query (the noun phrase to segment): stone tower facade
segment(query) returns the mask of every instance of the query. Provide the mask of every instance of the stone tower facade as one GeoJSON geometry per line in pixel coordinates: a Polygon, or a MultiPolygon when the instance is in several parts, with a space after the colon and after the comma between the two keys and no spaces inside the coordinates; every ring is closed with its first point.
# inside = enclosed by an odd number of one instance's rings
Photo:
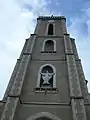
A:
{"type": "Polygon", "coordinates": [[[0,119],[3,120],[90,120],[90,96],[87,89],[87,82],[84,75],[82,67],[81,62],[78,55],[75,43],[75,39],[69,37],[71,36],[67,33],[66,24],[66,18],[63,16],[41,16],[37,18],[37,24],[35,29],[34,34],[31,34],[30,38],[26,39],[25,44],[22,51],[20,56],[17,62],[13,72],[9,83],[2,101],[0,103],[0,119]]]}

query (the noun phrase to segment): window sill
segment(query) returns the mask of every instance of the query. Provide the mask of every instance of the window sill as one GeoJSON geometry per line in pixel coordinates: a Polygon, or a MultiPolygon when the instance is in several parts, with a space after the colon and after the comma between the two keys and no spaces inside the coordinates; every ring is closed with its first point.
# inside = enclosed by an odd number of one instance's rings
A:
{"type": "Polygon", "coordinates": [[[57,93],[58,92],[58,88],[46,88],[42,87],[38,87],[34,89],[35,93],[46,93],[44,94],[49,93],[57,93]]]}
{"type": "Polygon", "coordinates": [[[56,51],[41,51],[41,53],[56,53],[56,51]]]}
{"type": "Polygon", "coordinates": [[[51,35],[46,34],[48,35],[45,36],[51,36],[49,37],[56,36],[55,34],[51,35]]]}

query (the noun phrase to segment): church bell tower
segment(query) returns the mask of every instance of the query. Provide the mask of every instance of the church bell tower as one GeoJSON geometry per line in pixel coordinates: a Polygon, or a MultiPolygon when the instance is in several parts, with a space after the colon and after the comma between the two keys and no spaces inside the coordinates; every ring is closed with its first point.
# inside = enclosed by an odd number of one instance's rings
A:
{"type": "Polygon", "coordinates": [[[2,101],[0,103],[0,120],[90,120],[90,96],[87,89],[87,81],[85,78],[82,67],[80,58],[79,58],[76,47],[75,43],[75,39],[70,37],[71,36],[67,33],[66,24],[66,18],[63,16],[41,16],[37,18],[37,24],[33,35],[32,33],[29,38],[26,39],[23,49],[14,69],[9,83],[2,101]]]}

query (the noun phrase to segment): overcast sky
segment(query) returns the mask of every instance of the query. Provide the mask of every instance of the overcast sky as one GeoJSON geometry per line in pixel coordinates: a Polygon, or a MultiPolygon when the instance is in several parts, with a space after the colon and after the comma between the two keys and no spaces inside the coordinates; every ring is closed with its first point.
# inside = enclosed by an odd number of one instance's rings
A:
{"type": "MultiPolygon", "coordinates": [[[[68,0],[67,4],[66,1],[67,0],[1,0],[0,3],[0,99],[3,97],[5,90],[10,78],[12,72],[15,65],[16,61],[19,56],[25,41],[25,37],[26,39],[33,31],[35,27],[36,21],[37,16],[42,15],[64,15],[67,19],[67,23],[68,33],[70,33],[70,36],[75,38],[80,58],[82,59],[82,62],[85,74],[87,80],[90,81],[90,35],[90,0],[68,0]]],[[[90,82],[88,82],[88,88],[90,92],[90,82]]]]}

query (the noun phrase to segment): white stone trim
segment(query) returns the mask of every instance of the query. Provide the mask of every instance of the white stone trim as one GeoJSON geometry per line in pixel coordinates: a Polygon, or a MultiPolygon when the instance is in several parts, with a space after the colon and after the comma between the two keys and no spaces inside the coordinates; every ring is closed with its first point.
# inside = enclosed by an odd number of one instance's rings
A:
{"type": "Polygon", "coordinates": [[[33,47],[36,39],[36,35],[34,36],[33,37],[31,45],[30,53],[32,53],[33,47]]]}
{"type": "Polygon", "coordinates": [[[27,120],[36,120],[40,118],[44,117],[48,118],[52,120],[62,120],[60,118],[53,114],[48,112],[39,112],[41,113],[37,113],[28,118],[27,120]]]}
{"type": "Polygon", "coordinates": [[[47,22],[52,23],[56,22],[54,21],[56,20],[50,20],[47,22]]]}
{"type": "Polygon", "coordinates": [[[53,71],[55,74],[53,76],[53,88],[56,88],[56,70],[54,66],[50,64],[45,64],[41,66],[38,73],[37,86],[35,87],[40,87],[40,79],[41,75],[40,74],[42,70],[43,67],[48,66],[52,67],[53,71]]]}
{"type": "Polygon", "coordinates": [[[49,22],[47,23],[46,32],[46,36],[55,36],[55,23],[53,22],[49,22]],[[53,24],[53,35],[48,35],[48,28],[50,24],[53,24]]]}
{"type": "Polygon", "coordinates": [[[51,39],[48,39],[44,40],[42,48],[42,52],[46,51],[44,50],[45,46],[45,43],[50,40],[53,41],[54,45],[54,52],[56,52],[56,41],[55,40],[50,38],[51,39]]]}

